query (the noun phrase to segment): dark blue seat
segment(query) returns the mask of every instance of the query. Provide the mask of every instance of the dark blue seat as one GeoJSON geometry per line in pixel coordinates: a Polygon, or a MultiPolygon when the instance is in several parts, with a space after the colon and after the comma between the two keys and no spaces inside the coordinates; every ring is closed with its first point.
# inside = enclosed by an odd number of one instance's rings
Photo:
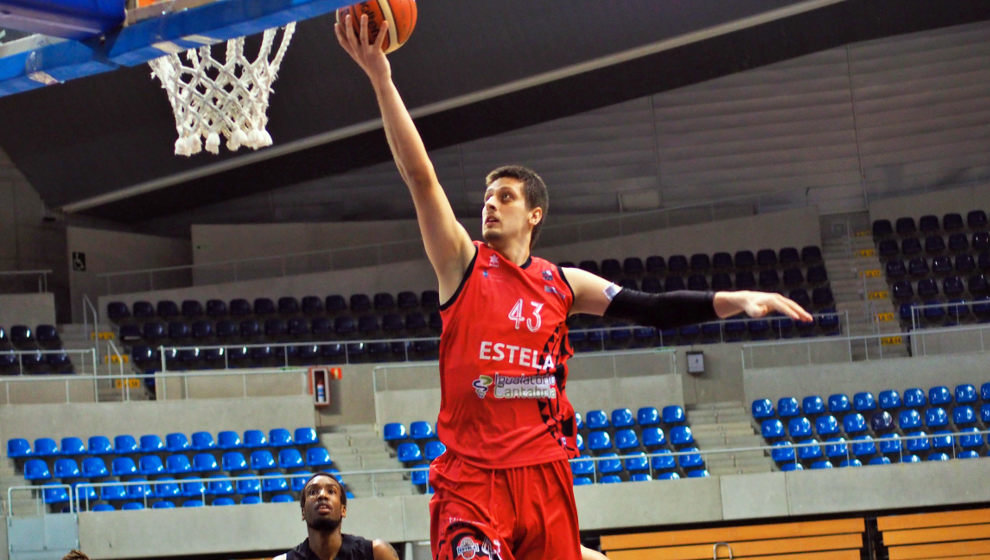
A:
{"type": "Polygon", "coordinates": [[[113,323],[118,323],[131,317],[131,313],[129,307],[125,302],[117,301],[110,301],[107,306],[107,316],[113,323]]]}
{"type": "Polygon", "coordinates": [[[703,275],[711,269],[711,257],[706,253],[693,253],[689,259],[689,270],[695,273],[700,273],[703,275]]]}
{"type": "Polygon", "coordinates": [[[288,334],[288,321],[280,317],[270,317],[265,319],[263,325],[263,333],[269,340],[281,338],[288,334]]]}
{"type": "Polygon", "coordinates": [[[941,231],[941,228],[939,220],[937,216],[931,214],[921,215],[918,221],[918,231],[927,234],[941,231]]]}
{"type": "Polygon", "coordinates": [[[239,433],[232,430],[224,430],[217,433],[217,448],[224,450],[228,450],[239,449],[243,447],[243,444],[239,433]]]}
{"type": "Polygon", "coordinates": [[[156,311],[155,307],[150,301],[140,300],[132,303],[131,307],[133,316],[136,319],[148,319],[156,317],[156,311]]]}
{"type": "Polygon", "coordinates": [[[890,259],[885,264],[885,273],[888,280],[898,280],[903,279],[907,276],[908,272],[903,260],[897,259],[890,259]]]}
{"type": "Polygon", "coordinates": [[[840,426],[838,420],[834,415],[826,414],[815,419],[815,432],[821,437],[833,436],[840,433],[840,426]]]}
{"type": "Polygon", "coordinates": [[[257,472],[269,471],[278,467],[277,463],[270,450],[264,449],[257,449],[251,452],[248,459],[251,469],[257,472]]]}
{"type": "Polygon", "coordinates": [[[665,274],[667,268],[666,261],[663,256],[655,255],[649,255],[645,261],[645,270],[647,274],[657,276],[665,274]]]}
{"type": "Polygon", "coordinates": [[[686,416],[683,408],[679,405],[667,405],[662,408],[661,413],[661,417],[663,424],[669,426],[677,424],[683,424],[686,420],[686,416]]]}
{"type": "Polygon", "coordinates": [[[640,257],[625,257],[622,262],[622,273],[628,277],[638,277],[644,274],[646,272],[644,262],[640,257]]]}
{"type": "Polygon", "coordinates": [[[787,435],[784,428],[784,425],[780,419],[774,418],[766,418],[761,423],[761,434],[764,439],[768,441],[773,441],[784,437],[787,435]]]}
{"type": "Polygon", "coordinates": [[[913,217],[902,216],[895,219],[895,232],[900,236],[905,236],[917,234],[917,227],[913,217]]]}
{"type": "Polygon", "coordinates": [[[224,317],[228,315],[228,308],[225,301],[218,299],[208,299],[206,302],[205,311],[207,316],[214,318],[224,317]]]}
{"type": "Polygon", "coordinates": [[[825,403],[821,396],[817,395],[808,395],[803,398],[801,402],[801,413],[807,416],[812,417],[826,413],[826,408],[825,403]]]}
{"type": "Polygon", "coordinates": [[[248,429],[244,431],[243,442],[243,447],[248,448],[260,448],[267,447],[269,444],[267,436],[262,430],[256,429],[248,429]]]}
{"type": "Polygon", "coordinates": [[[667,441],[663,429],[658,426],[650,426],[642,429],[641,439],[644,447],[652,452],[666,445],[667,441]]]}
{"type": "Polygon", "coordinates": [[[300,303],[295,297],[289,296],[283,296],[278,298],[277,303],[277,313],[284,316],[291,316],[300,312],[300,303]]]}
{"type": "Polygon", "coordinates": [[[779,399],[777,405],[777,416],[783,419],[789,418],[797,416],[802,412],[797,398],[788,396],[779,399]]]}
{"type": "Polygon", "coordinates": [[[239,332],[242,339],[249,341],[257,339],[261,337],[264,331],[260,319],[249,318],[247,319],[243,319],[239,324],[239,332]]]}
{"type": "Polygon", "coordinates": [[[110,472],[104,461],[101,457],[85,457],[81,464],[81,472],[83,477],[91,479],[100,479],[110,476],[110,472]]]}
{"type": "Polygon", "coordinates": [[[856,392],[853,397],[853,409],[857,412],[864,412],[876,410],[877,406],[875,399],[872,392],[856,392]]]}
{"type": "Polygon", "coordinates": [[[596,453],[611,450],[613,446],[612,447],[611,435],[606,430],[596,430],[589,433],[586,445],[589,450],[596,453]]]}
{"type": "Polygon", "coordinates": [[[300,304],[302,313],[308,316],[323,314],[324,310],[324,306],[323,299],[314,295],[308,295],[302,297],[300,304]]]}
{"type": "Polygon", "coordinates": [[[946,247],[944,238],[940,235],[929,235],[924,238],[924,242],[923,244],[925,253],[929,255],[935,255],[940,254],[945,251],[946,247]]]}
{"type": "Polygon", "coordinates": [[[221,456],[220,469],[225,472],[232,474],[238,473],[249,469],[249,465],[243,454],[239,451],[226,451],[221,456]]]}
{"type": "Polygon", "coordinates": [[[924,249],[920,239],[913,237],[907,237],[901,241],[901,254],[906,257],[913,257],[922,254],[924,249]]]}
{"type": "Polygon", "coordinates": [[[622,273],[622,268],[618,259],[612,258],[607,258],[602,260],[600,268],[600,273],[602,277],[613,281],[619,278],[622,273]]]}
{"type": "Polygon", "coordinates": [[[873,221],[872,226],[872,232],[874,239],[882,239],[891,236],[894,232],[892,222],[888,219],[878,219],[873,221]]]}
{"type": "Polygon", "coordinates": [[[901,407],[902,405],[900,394],[896,390],[888,389],[879,392],[878,396],[879,406],[881,410],[895,410],[901,407]]]}
{"type": "Polygon", "coordinates": [[[682,254],[675,254],[667,258],[667,273],[670,275],[684,275],[689,269],[689,262],[687,257],[682,254]]]}
{"type": "Polygon", "coordinates": [[[349,298],[349,308],[352,313],[359,314],[371,311],[372,305],[371,297],[367,294],[363,293],[354,293],[349,298]]]}
{"type": "Polygon", "coordinates": [[[965,228],[965,223],[961,214],[954,212],[943,214],[942,221],[942,230],[948,232],[959,230],[965,228]]]}
{"type": "Polygon", "coordinates": [[[883,411],[873,413],[870,417],[870,429],[876,434],[884,434],[890,432],[894,427],[894,420],[892,415],[886,410],[881,410],[883,411]]]}
{"type": "Polygon", "coordinates": [[[792,440],[807,438],[813,435],[812,425],[809,419],[802,416],[792,417],[787,423],[787,431],[792,440]]]}
{"type": "Polygon", "coordinates": [[[228,312],[231,317],[241,318],[249,316],[253,313],[253,311],[251,304],[246,298],[235,298],[229,301],[228,312]]]}
{"type": "Polygon", "coordinates": [[[866,432],[868,429],[868,425],[864,416],[858,412],[854,412],[843,417],[843,429],[848,436],[854,436],[866,432]]]}
{"type": "Polygon", "coordinates": [[[898,426],[905,432],[919,429],[922,425],[923,421],[921,415],[917,409],[912,408],[901,410],[898,415],[898,426]]]}
{"type": "Polygon", "coordinates": [[[954,254],[959,254],[967,252],[970,250],[969,238],[964,233],[956,232],[949,235],[947,244],[948,250],[954,254]]]}
{"type": "Polygon", "coordinates": [[[641,427],[656,426],[660,424],[660,415],[658,409],[652,406],[646,406],[638,408],[636,415],[636,423],[641,427]]]}
{"type": "Polygon", "coordinates": [[[937,406],[941,406],[951,404],[952,400],[952,393],[948,387],[939,385],[940,386],[934,386],[929,389],[928,399],[930,405],[937,406]]]}
{"type": "MultiPolygon", "coordinates": [[[[328,450],[322,447],[312,447],[306,450],[306,466],[316,468],[327,467],[333,464],[328,450]]],[[[409,442],[413,445],[417,445],[415,443],[409,442]]]]}
{"type": "Polygon", "coordinates": [[[294,447],[287,447],[279,450],[278,455],[278,467],[284,470],[292,468],[300,468],[305,466],[305,462],[299,450],[294,447]]]}
{"type": "Polygon", "coordinates": [[[767,398],[762,399],[757,399],[752,402],[751,409],[753,417],[758,420],[772,417],[776,414],[771,400],[767,398]]]}

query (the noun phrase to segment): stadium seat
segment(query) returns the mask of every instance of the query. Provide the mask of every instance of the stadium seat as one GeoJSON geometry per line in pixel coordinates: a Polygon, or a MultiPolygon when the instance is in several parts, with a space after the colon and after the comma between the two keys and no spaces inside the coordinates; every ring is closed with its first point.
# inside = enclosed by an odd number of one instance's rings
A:
{"type": "Polygon", "coordinates": [[[200,473],[211,473],[219,471],[220,468],[214,455],[208,452],[193,454],[192,467],[193,472],[200,473]]]}
{"type": "Polygon", "coordinates": [[[873,413],[870,417],[870,429],[876,434],[884,434],[890,432],[895,427],[893,416],[888,411],[885,410],[873,413]]]}
{"type": "Polygon", "coordinates": [[[752,414],[755,419],[760,420],[773,417],[776,414],[771,400],[766,398],[762,399],[753,400],[751,407],[752,414]]]}
{"type": "Polygon", "coordinates": [[[432,461],[441,455],[446,451],[446,447],[440,440],[431,440],[426,443],[423,450],[424,456],[427,461],[432,461]]]}
{"type": "Polygon", "coordinates": [[[965,449],[969,450],[974,449],[981,449],[983,446],[985,441],[983,436],[980,432],[980,428],[974,426],[963,428],[959,431],[963,434],[958,437],[959,446],[965,449]]]}
{"type": "Polygon", "coordinates": [[[414,440],[428,440],[436,437],[436,435],[432,424],[427,421],[419,420],[421,421],[414,421],[410,423],[410,438],[414,440]]]}
{"type": "Polygon", "coordinates": [[[229,450],[240,449],[244,447],[239,433],[232,430],[225,430],[218,432],[216,448],[224,450],[229,450]]]}
{"type": "Polygon", "coordinates": [[[191,433],[191,442],[190,449],[197,451],[205,451],[214,449],[217,447],[215,442],[211,433],[206,431],[199,431],[191,433]]]}
{"type": "Polygon", "coordinates": [[[819,395],[810,395],[803,398],[801,402],[801,413],[806,416],[813,417],[826,413],[825,401],[819,395]]]}
{"type": "Polygon", "coordinates": [[[900,394],[895,390],[889,389],[878,392],[878,403],[881,410],[894,411],[900,408],[902,405],[900,394]]]}
{"type": "Polygon", "coordinates": [[[931,445],[928,434],[926,432],[919,430],[905,433],[905,447],[907,451],[913,454],[922,453],[929,451],[931,447],[931,445]]]}
{"type": "Polygon", "coordinates": [[[114,323],[118,323],[131,317],[131,313],[129,308],[126,303],[119,301],[110,301],[107,306],[107,317],[114,323]]]}
{"type": "Polygon", "coordinates": [[[946,410],[939,406],[933,406],[925,410],[925,426],[929,428],[935,428],[948,426],[949,420],[948,414],[946,410]]]}
{"type": "Polygon", "coordinates": [[[289,490],[289,484],[285,477],[279,476],[275,477],[262,479],[262,491],[268,493],[285,492],[289,490]]]}
{"type": "Polygon", "coordinates": [[[784,428],[782,421],[776,418],[766,418],[761,423],[761,434],[763,438],[769,442],[785,437],[787,435],[784,428]]]}
{"type": "Polygon", "coordinates": [[[68,479],[73,479],[82,477],[82,474],[75,459],[69,458],[59,458],[55,460],[53,467],[53,477],[65,481],[68,479]]]}
{"type": "Polygon", "coordinates": [[[795,461],[796,456],[793,443],[789,441],[783,440],[773,444],[773,448],[771,450],[771,457],[777,464],[795,461]]]}
{"type": "Polygon", "coordinates": [[[121,501],[127,499],[126,488],[120,484],[108,484],[108,485],[100,487],[99,493],[100,495],[100,499],[104,501],[121,501]]]}
{"type": "Polygon", "coordinates": [[[130,457],[125,456],[123,457],[115,457],[111,463],[111,475],[115,477],[133,476],[138,474],[138,470],[134,460],[130,457]]]}
{"type": "Polygon", "coordinates": [[[837,393],[838,394],[833,394],[828,397],[828,409],[831,414],[839,414],[847,412],[851,410],[850,402],[848,398],[845,394],[837,393]]]}
{"type": "Polygon", "coordinates": [[[849,452],[846,437],[838,436],[823,440],[825,445],[823,446],[824,456],[830,459],[837,458],[845,458],[849,452]]]}
{"type": "Polygon", "coordinates": [[[812,426],[808,418],[801,416],[793,417],[788,421],[787,426],[788,435],[794,440],[807,438],[813,435],[812,426]]]}
{"type": "Polygon", "coordinates": [[[678,425],[673,427],[669,431],[669,437],[671,444],[677,448],[686,445],[690,445],[694,443],[693,433],[690,427],[685,425],[678,425]]]}
{"type": "Polygon", "coordinates": [[[869,434],[861,434],[852,438],[851,449],[853,455],[858,458],[871,457],[877,453],[877,448],[872,436],[869,434]]]}
{"type": "Polygon", "coordinates": [[[641,451],[631,453],[629,457],[622,462],[626,471],[631,474],[636,473],[648,472],[650,470],[649,461],[645,453],[641,451]]]}
{"type": "Polygon", "coordinates": [[[904,406],[910,408],[922,408],[926,406],[927,402],[927,398],[925,392],[919,388],[910,388],[904,391],[903,398],[904,406]]]}
{"type": "Polygon", "coordinates": [[[628,427],[615,431],[615,448],[621,452],[626,452],[632,449],[638,449],[640,444],[636,431],[628,427]]]}
{"type": "Polygon", "coordinates": [[[960,405],[952,408],[952,423],[958,428],[965,428],[976,424],[977,420],[976,413],[972,407],[968,405],[960,405]]]}
{"type": "Polygon", "coordinates": [[[678,457],[678,463],[681,468],[686,470],[691,469],[703,468],[705,466],[704,461],[697,447],[692,446],[681,450],[683,454],[678,457]]]}
{"type": "Polygon", "coordinates": [[[167,433],[165,439],[165,451],[172,453],[184,452],[190,450],[191,448],[190,442],[185,434],[180,432],[167,433]]]}
{"type": "Polygon", "coordinates": [[[32,454],[32,456],[39,457],[53,457],[60,454],[57,443],[53,438],[45,437],[35,438],[32,454]]]}
{"type": "Polygon", "coordinates": [[[328,451],[322,447],[313,447],[306,450],[306,465],[309,467],[319,468],[320,467],[326,467],[333,464],[328,451]]]}
{"type": "Polygon", "coordinates": [[[589,433],[586,445],[590,451],[597,453],[607,451],[612,449],[612,445],[611,436],[608,431],[602,430],[594,430],[589,433]]]}
{"type": "Polygon", "coordinates": [[[24,479],[30,482],[33,482],[37,480],[52,480],[52,473],[48,469],[48,463],[46,463],[44,459],[29,459],[24,462],[24,479]]]}
{"type": "MultiPolygon", "coordinates": [[[[206,494],[206,486],[205,482],[196,480],[184,480],[179,482],[181,492],[181,496],[194,498],[197,497],[204,497],[206,494]]],[[[188,502],[184,503],[184,507],[189,507],[188,502]]]]}
{"type": "Polygon", "coordinates": [[[621,473],[623,469],[622,463],[620,459],[618,459],[618,454],[613,452],[600,455],[597,464],[598,472],[603,475],[616,474],[621,473]]]}
{"type": "Polygon", "coordinates": [[[418,444],[414,442],[402,442],[397,448],[397,457],[400,462],[407,466],[409,466],[421,462],[423,458],[422,452],[418,444]]]}
{"type": "MultiPolygon", "coordinates": [[[[150,485],[146,484],[128,484],[124,486],[127,499],[138,500],[142,500],[149,497],[153,497],[153,491],[150,485]]],[[[145,482],[147,479],[141,477],[128,480],[128,482],[145,482]]],[[[137,504],[143,507],[142,503],[137,504]]],[[[134,509],[141,509],[139,508],[131,508],[134,509]]]]}
{"type": "Polygon", "coordinates": [[[110,476],[110,473],[103,459],[99,457],[87,457],[82,460],[81,468],[82,476],[91,479],[98,479],[110,476]]]}
{"type": "Polygon", "coordinates": [[[857,412],[866,412],[876,410],[877,406],[874,396],[871,392],[858,392],[854,394],[853,401],[853,409],[857,412]]]}
{"type": "Polygon", "coordinates": [[[248,429],[244,431],[243,447],[249,449],[253,449],[266,447],[269,445],[268,438],[262,430],[254,429],[248,429]]]}
{"type": "Polygon", "coordinates": [[[138,453],[140,449],[136,439],[131,434],[122,434],[114,437],[114,442],[113,453],[119,455],[134,454],[138,453]]]}
{"type": "Polygon", "coordinates": [[[305,462],[301,454],[297,448],[291,447],[286,447],[278,451],[278,467],[284,470],[292,468],[300,468],[305,466],[305,462]]]}
{"type": "Polygon", "coordinates": [[[385,424],[383,428],[383,437],[385,441],[391,443],[404,441],[404,440],[408,439],[408,434],[405,425],[400,422],[391,422],[385,424]]]}
{"type": "Polygon", "coordinates": [[[821,437],[833,436],[840,433],[840,426],[837,419],[834,415],[829,414],[820,416],[815,420],[815,432],[821,437]]]}
{"type": "Polygon", "coordinates": [[[962,384],[956,385],[954,392],[955,394],[955,402],[958,404],[967,404],[977,402],[977,394],[976,387],[972,384],[965,383],[967,384],[962,384]]]}
{"type": "Polygon", "coordinates": [[[869,428],[864,416],[861,413],[855,412],[850,414],[845,415],[843,419],[843,429],[847,436],[854,436],[866,432],[869,428]]]}
{"type": "Polygon", "coordinates": [[[630,408],[616,408],[611,413],[611,423],[614,428],[627,428],[635,425],[636,421],[630,408]]]}
{"type": "Polygon", "coordinates": [[[676,458],[669,450],[663,449],[652,453],[653,456],[650,459],[650,465],[653,470],[657,472],[674,471],[677,467],[676,458]]]}
{"type": "Polygon", "coordinates": [[[791,418],[799,415],[801,411],[798,400],[794,397],[783,397],[778,400],[777,407],[777,416],[783,419],[791,418]]]}
{"type": "Polygon", "coordinates": [[[647,450],[654,451],[666,445],[667,441],[663,430],[658,426],[648,426],[642,430],[641,438],[644,446],[647,450]]]}
{"type": "Polygon", "coordinates": [[[660,415],[658,409],[652,406],[647,406],[645,407],[641,407],[637,410],[636,419],[636,423],[641,427],[658,426],[660,423],[660,415]]]}
{"type": "Polygon", "coordinates": [[[586,427],[590,430],[602,430],[610,427],[608,418],[605,411],[598,409],[588,411],[584,418],[586,427]]]}
{"type": "Polygon", "coordinates": [[[172,475],[185,475],[193,473],[192,465],[186,455],[179,453],[181,454],[176,454],[168,455],[165,460],[165,472],[172,475]]]}
{"type": "Polygon", "coordinates": [[[275,469],[278,466],[274,457],[270,451],[266,449],[256,449],[249,454],[249,462],[251,469],[257,472],[261,472],[275,469]]]}
{"type": "Polygon", "coordinates": [[[802,461],[811,461],[819,459],[823,456],[823,451],[819,441],[813,437],[808,439],[800,440],[794,442],[797,449],[798,459],[802,461]]]}
{"type": "Polygon", "coordinates": [[[139,441],[139,452],[144,454],[155,453],[165,451],[165,445],[160,436],[153,434],[145,434],[140,436],[139,441]]]}
{"type": "Polygon", "coordinates": [[[661,411],[661,417],[663,424],[668,426],[685,423],[686,419],[684,409],[679,405],[669,405],[663,407],[661,411]]]}
{"type": "Polygon", "coordinates": [[[150,455],[143,455],[138,459],[137,468],[139,474],[145,476],[155,476],[165,474],[165,468],[160,456],[152,454],[150,455]]]}
{"type": "Polygon", "coordinates": [[[66,503],[70,501],[68,490],[64,486],[49,485],[43,486],[43,503],[50,505],[66,503]]]}

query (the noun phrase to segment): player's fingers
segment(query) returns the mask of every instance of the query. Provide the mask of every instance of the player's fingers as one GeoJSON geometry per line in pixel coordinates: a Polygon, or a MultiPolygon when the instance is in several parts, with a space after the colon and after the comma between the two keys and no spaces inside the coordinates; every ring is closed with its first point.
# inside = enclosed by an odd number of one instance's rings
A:
{"type": "Polygon", "coordinates": [[[369,44],[368,18],[367,14],[362,14],[360,21],[360,45],[364,46],[369,44]]]}
{"type": "Polygon", "coordinates": [[[381,25],[378,34],[375,39],[375,45],[378,50],[382,50],[384,45],[385,40],[388,35],[388,21],[384,20],[381,25]]]}

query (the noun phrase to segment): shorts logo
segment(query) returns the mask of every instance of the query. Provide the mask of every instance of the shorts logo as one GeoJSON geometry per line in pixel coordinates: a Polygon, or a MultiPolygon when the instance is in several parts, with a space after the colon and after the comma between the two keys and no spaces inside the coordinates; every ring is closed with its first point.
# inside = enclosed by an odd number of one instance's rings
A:
{"type": "Polygon", "coordinates": [[[476,557],[480,551],[481,548],[477,542],[470,536],[466,536],[461,538],[457,545],[456,550],[459,558],[463,558],[466,560],[470,560],[476,557]]]}
{"type": "Polygon", "coordinates": [[[484,399],[489,389],[493,382],[493,378],[486,375],[482,375],[472,383],[472,384],[479,399],[484,399]]]}

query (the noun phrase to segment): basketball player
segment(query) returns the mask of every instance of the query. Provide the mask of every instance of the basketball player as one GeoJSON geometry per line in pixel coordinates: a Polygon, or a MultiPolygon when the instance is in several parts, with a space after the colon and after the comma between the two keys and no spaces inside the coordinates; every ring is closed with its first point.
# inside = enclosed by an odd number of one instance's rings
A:
{"type": "Polygon", "coordinates": [[[300,505],[303,519],[307,524],[308,538],[294,549],[276,557],[272,560],[398,560],[398,556],[392,545],[380,540],[370,541],[361,537],[341,533],[341,524],[347,510],[347,499],[346,494],[337,479],[327,472],[317,472],[309,478],[300,494],[300,505]]]}
{"type": "Polygon", "coordinates": [[[427,255],[437,275],[443,322],[440,350],[441,403],[437,433],[448,449],[431,467],[431,546],[435,559],[465,558],[578,560],[582,555],[568,458],[577,456],[575,414],[565,394],[566,360],[571,354],[565,321],[570,314],[587,313],[665,328],[732,316],[743,312],[756,318],[776,311],[796,320],[811,321],[811,316],[796,303],[778,294],[755,292],[678,292],[651,294],[621,288],[582,269],[561,268],[530,254],[548,209],[547,189],[538,174],[521,166],[500,167],[486,177],[482,213],[482,242],[474,241],[456,219],[423,143],[391,77],[390,63],[381,49],[387,30],[385,25],[374,40],[369,39],[367,16],[362,16],[358,35],[349,16],[334,28],[339,43],[369,77],[382,115],[385,133],[400,174],[410,190],[427,255]]]}

